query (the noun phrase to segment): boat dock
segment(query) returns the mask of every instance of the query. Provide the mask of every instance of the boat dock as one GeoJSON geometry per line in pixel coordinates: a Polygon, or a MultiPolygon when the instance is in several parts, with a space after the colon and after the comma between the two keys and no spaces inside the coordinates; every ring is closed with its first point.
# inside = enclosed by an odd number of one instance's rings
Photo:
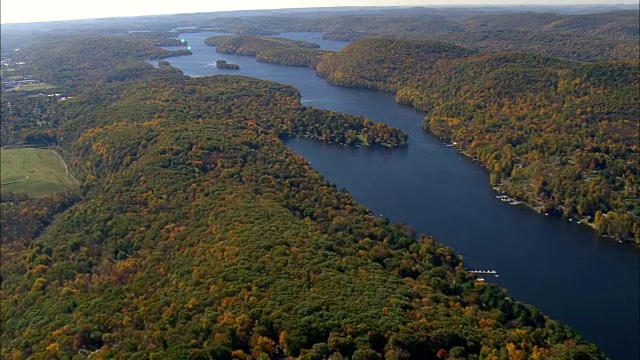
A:
{"type": "Polygon", "coordinates": [[[477,274],[481,274],[494,275],[495,277],[499,277],[499,276],[496,270],[468,270],[468,272],[475,275],[477,274]]]}
{"type": "Polygon", "coordinates": [[[509,197],[505,195],[499,195],[495,197],[501,200],[501,201],[509,203],[511,205],[518,205],[522,203],[522,202],[515,199],[509,197]]]}
{"type": "Polygon", "coordinates": [[[468,272],[472,273],[477,274],[497,274],[497,271],[493,270],[471,270],[468,272]]]}

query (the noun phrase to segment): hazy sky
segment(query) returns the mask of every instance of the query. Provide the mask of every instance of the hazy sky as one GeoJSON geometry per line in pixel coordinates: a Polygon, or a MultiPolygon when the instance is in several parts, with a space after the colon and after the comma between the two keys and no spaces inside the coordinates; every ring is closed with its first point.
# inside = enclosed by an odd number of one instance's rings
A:
{"type": "Polygon", "coordinates": [[[205,12],[232,10],[265,9],[340,6],[393,6],[416,5],[505,5],[542,4],[546,5],[571,4],[637,4],[639,0],[261,0],[220,1],[210,0],[182,0],[178,1],[148,0],[103,0],[99,1],[81,0],[1,0],[1,23],[8,23],[44,21],[141,15],[205,12]]]}

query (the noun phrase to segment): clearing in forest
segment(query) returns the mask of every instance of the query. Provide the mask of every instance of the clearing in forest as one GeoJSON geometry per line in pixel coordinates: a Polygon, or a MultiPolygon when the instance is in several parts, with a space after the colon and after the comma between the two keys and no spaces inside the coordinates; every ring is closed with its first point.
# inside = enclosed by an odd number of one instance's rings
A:
{"type": "Polygon", "coordinates": [[[76,180],[72,175],[68,173],[66,165],[60,156],[54,151],[49,149],[33,148],[21,148],[17,149],[2,149],[0,155],[1,163],[0,172],[1,192],[25,193],[31,197],[38,197],[75,188],[79,185],[76,180]]]}

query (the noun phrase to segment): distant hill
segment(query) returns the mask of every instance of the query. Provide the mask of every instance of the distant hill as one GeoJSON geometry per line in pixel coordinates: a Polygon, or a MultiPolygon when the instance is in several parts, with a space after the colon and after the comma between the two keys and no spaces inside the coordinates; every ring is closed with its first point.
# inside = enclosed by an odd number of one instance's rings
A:
{"type": "Polygon", "coordinates": [[[640,20],[638,11],[620,11],[606,13],[575,15],[563,15],[551,13],[540,13],[494,14],[468,18],[461,21],[466,31],[449,36],[448,41],[471,47],[484,52],[517,51],[530,52],[550,56],[583,61],[595,61],[637,59],[640,49],[638,45],[640,30],[639,26],[640,20]]]}
{"type": "Polygon", "coordinates": [[[366,37],[391,37],[403,39],[442,41],[473,48],[485,52],[521,51],[582,61],[625,60],[638,59],[640,24],[637,6],[615,6],[542,6],[482,7],[396,7],[328,8],[315,11],[308,9],[296,9],[165,15],[159,16],[84,20],[35,24],[16,24],[2,25],[2,52],[8,52],[15,47],[27,47],[15,41],[16,35],[43,31],[55,33],[74,31],[89,31],[101,34],[120,34],[131,30],[144,31],[166,31],[181,27],[206,29],[242,35],[274,35],[281,32],[304,31],[324,32],[327,38],[351,41],[366,37]]]}
{"type": "Polygon", "coordinates": [[[611,12],[575,15],[564,15],[553,13],[538,13],[532,12],[512,14],[496,14],[479,16],[466,19],[462,22],[467,28],[476,30],[497,29],[510,29],[548,33],[561,32],[584,36],[591,36],[604,38],[609,37],[618,38],[619,40],[632,41],[638,39],[638,25],[640,18],[638,11],[617,11],[611,12]]]}

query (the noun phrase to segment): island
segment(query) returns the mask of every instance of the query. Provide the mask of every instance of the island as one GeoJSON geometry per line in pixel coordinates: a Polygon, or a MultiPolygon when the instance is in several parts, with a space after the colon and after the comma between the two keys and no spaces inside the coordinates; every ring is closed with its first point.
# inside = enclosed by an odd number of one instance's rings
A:
{"type": "Polygon", "coordinates": [[[225,60],[222,60],[220,59],[216,61],[216,67],[220,69],[238,69],[240,68],[239,65],[231,63],[229,63],[225,60]]]}

